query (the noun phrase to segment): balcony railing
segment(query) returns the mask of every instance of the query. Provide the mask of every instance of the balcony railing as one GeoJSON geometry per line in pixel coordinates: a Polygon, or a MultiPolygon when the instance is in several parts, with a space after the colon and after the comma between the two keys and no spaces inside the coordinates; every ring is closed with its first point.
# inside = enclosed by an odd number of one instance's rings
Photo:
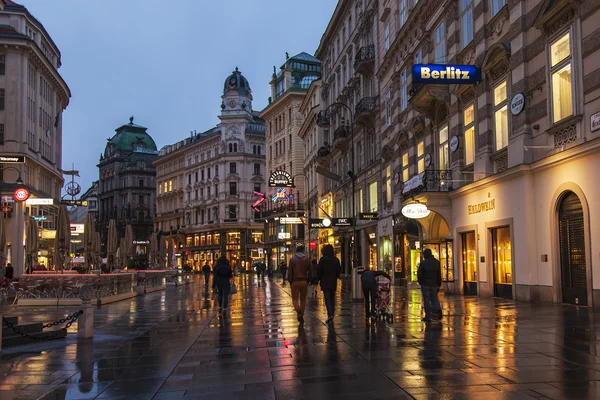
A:
{"type": "Polygon", "coordinates": [[[354,63],[354,67],[357,72],[362,74],[366,73],[371,72],[374,66],[375,54],[375,48],[374,43],[360,48],[355,57],[354,63]]]}
{"type": "Polygon", "coordinates": [[[367,121],[374,116],[374,112],[376,109],[378,104],[377,97],[365,97],[360,100],[357,104],[355,108],[355,121],[358,123],[362,123],[367,121]]]}
{"type": "Polygon", "coordinates": [[[404,183],[403,187],[402,194],[404,200],[424,192],[441,192],[450,191],[453,189],[451,184],[452,174],[452,170],[426,170],[426,171],[413,177],[404,183]]]}

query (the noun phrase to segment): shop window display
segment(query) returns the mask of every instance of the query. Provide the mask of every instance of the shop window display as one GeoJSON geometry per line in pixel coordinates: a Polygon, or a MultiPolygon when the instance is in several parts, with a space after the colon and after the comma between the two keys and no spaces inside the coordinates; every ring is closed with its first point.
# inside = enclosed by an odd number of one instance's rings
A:
{"type": "Polygon", "coordinates": [[[493,257],[493,262],[495,277],[495,284],[504,284],[508,285],[512,284],[512,261],[511,250],[510,227],[503,227],[501,228],[492,229],[493,257]]]}
{"type": "Polygon", "coordinates": [[[475,232],[469,232],[467,233],[463,233],[462,239],[463,249],[463,254],[464,280],[467,282],[477,282],[477,269],[475,232]]]}

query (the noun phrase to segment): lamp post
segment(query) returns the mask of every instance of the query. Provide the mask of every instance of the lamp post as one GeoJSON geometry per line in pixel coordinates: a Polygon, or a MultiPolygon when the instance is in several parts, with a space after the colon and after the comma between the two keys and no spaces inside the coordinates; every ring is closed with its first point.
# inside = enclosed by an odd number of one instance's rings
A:
{"type": "MultiPolygon", "coordinates": [[[[355,193],[356,185],[356,176],[354,172],[355,162],[353,129],[354,115],[352,109],[346,104],[338,102],[335,102],[331,104],[317,115],[317,125],[321,127],[326,127],[330,126],[328,114],[332,107],[336,106],[345,108],[349,112],[350,118],[350,122],[348,125],[350,136],[351,164],[350,169],[347,173],[352,180],[352,215],[353,213],[352,222],[352,255],[351,257],[353,269],[358,267],[357,241],[356,234],[356,197],[355,193]]],[[[345,126],[345,119],[342,117],[341,125],[345,126]]]]}

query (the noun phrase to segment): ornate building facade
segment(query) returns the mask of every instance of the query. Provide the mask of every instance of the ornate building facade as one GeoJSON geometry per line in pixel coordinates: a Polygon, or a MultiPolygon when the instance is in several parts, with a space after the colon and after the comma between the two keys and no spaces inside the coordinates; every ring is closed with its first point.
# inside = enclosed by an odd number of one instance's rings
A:
{"type": "Polygon", "coordinates": [[[336,255],[341,258],[345,272],[350,273],[352,252],[356,252],[356,264],[377,267],[377,252],[375,236],[377,232],[377,221],[360,219],[360,214],[377,213],[383,207],[388,207],[387,197],[381,195],[380,170],[379,112],[380,104],[378,81],[376,75],[378,67],[378,49],[376,45],[380,27],[378,20],[378,0],[355,1],[346,0],[338,2],[330,22],[314,55],[322,61],[321,111],[317,118],[318,123],[325,128],[325,147],[320,154],[319,163],[338,177],[324,177],[324,188],[322,206],[331,210],[333,218],[353,218],[356,225],[356,244],[353,245],[354,228],[348,225],[333,227],[332,240],[336,255]]]}
{"type": "Polygon", "coordinates": [[[116,134],[108,140],[104,153],[100,155],[99,170],[98,195],[98,219],[103,242],[106,243],[109,219],[115,219],[117,223],[118,239],[124,237],[126,225],[132,225],[137,253],[145,253],[149,250],[147,245],[153,230],[152,217],[155,213],[155,197],[156,187],[155,180],[156,172],[152,162],[159,156],[156,145],[152,138],[147,132],[147,128],[133,123],[133,116],[130,122],[116,129],[116,134]]]}
{"type": "Polygon", "coordinates": [[[58,71],[61,66],[61,53],[44,26],[24,7],[11,1],[0,0],[0,43],[2,47],[0,54],[0,177],[3,208],[11,211],[3,213],[7,244],[5,261],[13,264],[16,276],[23,274],[25,259],[24,248],[26,216],[36,216],[42,236],[39,245],[39,261],[45,265],[52,265],[53,239],[55,232],[55,219],[64,181],[62,173],[62,112],[68,106],[71,95],[69,88],[58,71]],[[30,195],[30,204],[15,200],[13,194],[16,189],[26,189],[30,195]]]}
{"type": "Polygon", "coordinates": [[[265,174],[265,125],[258,112],[253,110],[251,89],[247,80],[237,68],[225,79],[221,105],[220,124],[204,133],[192,133],[190,138],[162,148],[159,157],[154,163],[157,169],[157,213],[154,221],[156,230],[164,241],[167,251],[167,265],[171,267],[187,265],[198,270],[206,262],[212,264],[223,253],[234,265],[244,268],[249,267],[251,260],[262,258],[263,250],[264,227],[259,213],[252,206],[257,199],[253,192],[263,193],[266,187],[265,174]]]}
{"type": "Polygon", "coordinates": [[[379,237],[393,238],[395,271],[406,281],[413,281],[422,248],[431,248],[442,263],[444,290],[473,295],[594,305],[600,304],[600,253],[594,249],[600,234],[594,222],[597,210],[593,206],[600,194],[592,176],[600,162],[596,146],[600,145],[600,99],[598,21],[600,14],[599,2],[571,0],[481,1],[408,0],[396,2],[380,2],[379,69],[380,97],[385,99],[380,112],[383,165],[382,181],[392,175],[393,214],[380,221],[379,237]],[[481,69],[481,81],[475,84],[413,84],[412,64],[471,64],[481,69]],[[401,217],[402,207],[416,202],[427,207],[431,214],[415,221],[401,217]]]}
{"type": "Polygon", "coordinates": [[[266,229],[267,254],[271,262],[276,265],[283,261],[287,262],[294,253],[296,245],[303,244],[308,248],[306,241],[305,206],[307,175],[304,171],[304,161],[305,157],[302,138],[298,134],[303,121],[299,110],[312,82],[320,78],[321,70],[319,59],[303,52],[292,57],[287,57],[279,72],[273,72],[271,83],[271,97],[268,105],[260,114],[265,121],[266,131],[266,176],[276,178],[281,176],[285,180],[290,180],[294,187],[266,187],[266,199],[262,204],[262,216],[265,217],[266,229]]]}

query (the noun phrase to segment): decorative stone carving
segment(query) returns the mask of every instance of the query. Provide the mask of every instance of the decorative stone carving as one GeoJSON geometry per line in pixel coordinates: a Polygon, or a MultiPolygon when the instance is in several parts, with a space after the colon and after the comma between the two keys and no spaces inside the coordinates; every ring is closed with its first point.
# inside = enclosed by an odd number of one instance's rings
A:
{"type": "Polygon", "coordinates": [[[505,151],[505,153],[498,157],[494,159],[494,169],[495,173],[499,173],[505,171],[508,167],[508,155],[505,151]]]}

